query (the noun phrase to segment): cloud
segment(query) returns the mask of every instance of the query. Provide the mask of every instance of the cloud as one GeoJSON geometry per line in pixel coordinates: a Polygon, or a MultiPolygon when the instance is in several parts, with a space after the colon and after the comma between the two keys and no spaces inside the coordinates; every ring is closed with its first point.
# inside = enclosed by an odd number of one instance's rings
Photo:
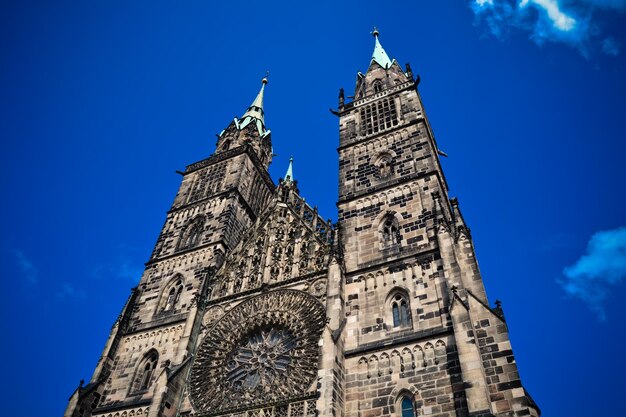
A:
{"type": "Polygon", "coordinates": [[[596,232],[588,242],[587,252],[572,265],[564,268],[563,272],[565,279],[558,281],[566,293],[585,302],[592,311],[597,315],[600,320],[606,320],[606,315],[604,304],[609,295],[611,287],[626,280],[626,226],[618,229],[596,232]]]}
{"type": "Polygon", "coordinates": [[[619,45],[610,37],[603,37],[596,19],[597,10],[626,12],[626,0],[470,0],[470,6],[475,14],[478,24],[484,24],[491,35],[501,39],[513,29],[528,32],[531,39],[540,45],[547,41],[563,43],[575,48],[585,57],[589,57],[593,51],[598,50],[613,56],[619,54],[619,45]]]}
{"type": "Polygon", "coordinates": [[[61,299],[74,298],[84,298],[85,294],[82,290],[78,289],[71,284],[66,282],[62,282],[60,286],[57,292],[56,291],[56,296],[61,299]]]}
{"type": "Polygon", "coordinates": [[[608,55],[616,56],[618,55],[620,50],[620,46],[617,42],[616,40],[611,37],[607,37],[609,38],[604,39],[602,45],[603,52],[608,55]]]}
{"type": "Polygon", "coordinates": [[[15,255],[17,259],[17,263],[26,280],[30,284],[36,284],[39,280],[38,273],[38,269],[34,265],[20,250],[16,250],[15,255]]]}
{"type": "Polygon", "coordinates": [[[142,275],[144,270],[144,267],[142,263],[136,259],[140,250],[136,248],[123,243],[117,246],[118,251],[113,261],[102,264],[96,266],[92,272],[92,276],[97,279],[107,279],[113,277],[113,278],[122,279],[134,282],[138,282],[142,275]]]}
{"type": "Polygon", "coordinates": [[[520,9],[532,5],[536,6],[539,10],[545,12],[552,26],[558,30],[565,32],[568,32],[574,29],[577,23],[576,19],[562,11],[559,6],[557,0],[521,0],[519,4],[520,9]]]}

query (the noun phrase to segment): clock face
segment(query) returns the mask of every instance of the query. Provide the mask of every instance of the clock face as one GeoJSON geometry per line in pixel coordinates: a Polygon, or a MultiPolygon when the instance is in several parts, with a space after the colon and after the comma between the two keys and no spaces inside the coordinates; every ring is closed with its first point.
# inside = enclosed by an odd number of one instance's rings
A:
{"type": "Polygon", "coordinates": [[[195,408],[202,411],[218,411],[287,400],[298,397],[305,393],[317,377],[319,350],[318,343],[326,321],[325,307],[311,295],[296,290],[280,290],[263,294],[242,302],[219,319],[202,342],[193,365],[189,385],[191,397],[195,408]]]}

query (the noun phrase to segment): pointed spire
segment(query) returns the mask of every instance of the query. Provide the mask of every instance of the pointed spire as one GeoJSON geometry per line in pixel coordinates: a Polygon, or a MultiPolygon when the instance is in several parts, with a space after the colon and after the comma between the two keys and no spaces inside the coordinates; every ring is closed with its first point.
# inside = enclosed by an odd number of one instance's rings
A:
{"type": "Polygon", "coordinates": [[[241,130],[250,123],[255,121],[260,135],[265,136],[269,131],[265,129],[263,102],[265,85],[268,83],[267,75],[262,80],[262,84],[261,89],[252,103],[238,122],[238,126],[241,130]]]}
{"type": "Polygon", "coordinates": [[[292,181],[294,180],[293,175],[293,160],[294,160],[293,156],[291,156],[289,161],[289,165],[287,171],[285,175],[284,181],[289,182],[287,181],[292,181]]]}
{"type": "Polygon", "coordinates": [[[372,34],[375,39],[375,45],[372,57],[372,62],[376,62],[384,68],[386,69],[391,68],[392,62],[385,51],[380,43],[378,38],[379,32],[375,26],[372,34]]]}

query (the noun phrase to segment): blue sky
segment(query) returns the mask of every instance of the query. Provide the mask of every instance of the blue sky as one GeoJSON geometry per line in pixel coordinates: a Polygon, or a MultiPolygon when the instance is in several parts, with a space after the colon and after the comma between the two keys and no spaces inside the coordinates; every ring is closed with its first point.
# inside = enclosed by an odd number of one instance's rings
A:
{"type": "Polygon", "coordinates": [[[613,414],[622,393],[620,376],[626,373],[625,346],[626,196],[624,192],[626,140],[626,37],[625,0],[507,0],[457,1],[397,1],[391,6],[367,1],[306,3],[244,2],[216,5],[205,2],[3,2],[0,6],[0,126],[4,148],[0,168],[4,201],[0,209],[3,233],[0,242],[4,289],[1,354],[5,359],[4,414],[25,414],[35,417],[61,414],[79,379],[89,379],[113,323],[147,259],[181,179],[173,172],[212,153],[216,135],[253,100],[266,69],[271,73],[266,92],[266,119],[277,156],[269,171],[275,180],[284,174],[291,154],[301,193],[327,217],[336,218],[338,125],[328,108],[335,107],[340,86],[352,93],[357,70],[366,71],[373,47],[372,26],[378,25],[386,52],[421,75],[420,91],[440,148],[450,156],[442,162],[453,196],[457,196],[472,233],[489,297],[502,300],[523,382],[547,416],[581,416],[613,414]]]}

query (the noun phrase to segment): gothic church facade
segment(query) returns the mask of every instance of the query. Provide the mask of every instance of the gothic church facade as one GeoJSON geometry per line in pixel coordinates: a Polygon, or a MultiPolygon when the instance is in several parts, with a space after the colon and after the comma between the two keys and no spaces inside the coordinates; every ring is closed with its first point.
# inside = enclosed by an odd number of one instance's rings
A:
{"type": "Polygon", "coordinates": [[[341,90],[336,114],[339,119],[339,187],[337,224],[325,219],[301,197],[291,167],[276,186],[267,172],[272,158],[271,132],[265,125],[263,100],[266,78],[253,104],[220,134],[214,155],[188,166],[182,174],[182,182],[144,272],[115,323],[91,380],[73,392],[64,417],[303,417],[540,416],[538,408],[522,385],[508,336],[508,329],[501,306],[490,307],[477,264],[472,239],[456,200],[449,197],[437,146],[410,67],[403,68],[386,54],[374,30],[375,48],[367,73],[358,73],[353,100],[347,103],[341,90]]]}

